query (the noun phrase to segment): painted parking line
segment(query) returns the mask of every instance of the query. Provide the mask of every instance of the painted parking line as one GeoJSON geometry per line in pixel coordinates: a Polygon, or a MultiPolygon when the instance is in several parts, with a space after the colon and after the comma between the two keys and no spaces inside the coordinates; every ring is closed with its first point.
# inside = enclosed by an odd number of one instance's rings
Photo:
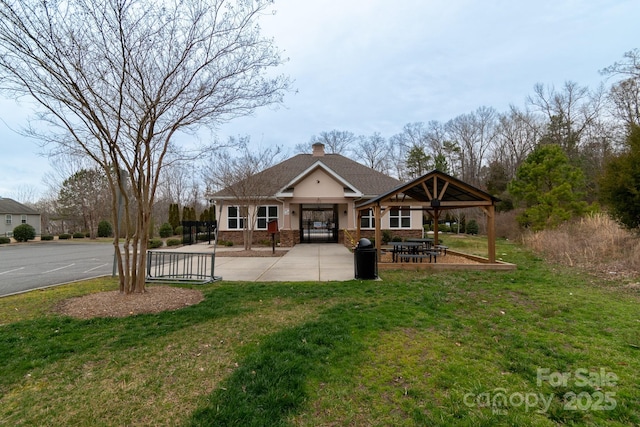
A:
{"type": "Polygon", "coordinates": [[[90,269],[83,272],[84,273],[88,273],[93,271],[110,265],[109,263],[106,263],[101,265],[90,269]]]}
{"type": "Polygon", "coordinates": [[[17,271],[23,270],[26,267],[21,267],[19,268],[18,268],[2,272],[0,272],[0,276],[1,275],[17,271]]]}
{"type": "Polygon", "coordinates": [[[47,271],[41,273],[41,274],[45,274],[60,270],[71,267],[75,265],[75,263],[69,265],[61,267],[47,271]]]}

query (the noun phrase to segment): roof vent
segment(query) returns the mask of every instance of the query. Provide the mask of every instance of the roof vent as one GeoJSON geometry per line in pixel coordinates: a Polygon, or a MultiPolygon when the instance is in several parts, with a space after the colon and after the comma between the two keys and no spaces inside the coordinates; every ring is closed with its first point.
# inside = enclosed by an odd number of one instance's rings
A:
{"type": "Polygon", "coordinates": [[[317,142],[312,145],[313,151],[312,153],[313,157],[323,157],[325,154],[324,148],[324,144],[317,142]]]}

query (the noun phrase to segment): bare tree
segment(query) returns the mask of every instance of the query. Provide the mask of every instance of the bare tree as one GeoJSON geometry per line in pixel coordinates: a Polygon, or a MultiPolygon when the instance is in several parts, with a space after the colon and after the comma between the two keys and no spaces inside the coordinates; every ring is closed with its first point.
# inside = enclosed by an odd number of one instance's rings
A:
{"type": "Polygon", "coordinates": [[[615,62],[614,64],[602,70],[602,73],[608,75],[621,75],[633,78],[640,79],[640,49],[637,48],[630,51],[625,52],[623,56],[623,60],[615,62]]]}
{"type": "MultiPolygon", "coordinates": [[[[117,219],[119,194],[124,200],[124,248],[114,238],[121,292],[144,292],[147,237],[158,182],[167,154],[179,151],[173,142],[178,133],[194,132],[201,126],[214,127],[225,121],[248,114],[259,107],[280,102],[289,82],[286,77],[267,75],[269,70],[282,62],[271,40],[261,37],[257,19],[267,12],[272,2],[267,0],[232,2],[221,0],[190,0],[157,2],[153,0],[70,0],[65,2],[32,0],[0,0],[0,88],[11,97],[31,96],[41,108],[38,118],[50,125],[44,130],[32,127],[31,134],[55,146],[59,155],[83,154],[93,160],[107,175],[112,196],[112,217],[117,219]]],[[[118,221],[114,221],[116,237],[120,234],[118,221]]]]}
{"type": "Polygon", "coordinates": [[[386,140],[377,131],[375,133],[369,136],[361,136],[358,138],[357,151],[356,157],[364,164],[369,167],[383,173],[388,173],[389,168],[388,147],[386,140]]]}
{"type": "Polygon", "coordinates": [[[35,186],[31,185],[22,185],[15,190],[9,194],[9,197],[22,203],[27,205],[31,205],[35,204],[38,198],[38,190],[35,186]]]}
{"type": "Polygon", "coordinates": [[[498,123],[496,129],[497,135],[490,158],[492,162],[497,162],[503,167],[508,179],[514,179],[517,169],[525,159],[535,148],[542,134],[542,123],[537,117],[527,111],[523,111],[512,105],[509,111],[498,116],[498,123]]]}
{"type": "Polygon", "coordinates": [[[390,152],[393,158],[398,160],[393,162],[396,166],[398,176],[404,178],[412,177],[412,172],[407,170],[407,160],[412,152],[429,154],[426,150],[426,145],[427,141],[426,130],[422,122],[416,122],[412,123],[407,123],[403,128],[401,132],[392,136],[389,140],[390,152]]]}
{"type": "Polygon", "coordinates": [[[272,199],[274,195],[273,181],[270,173],[264,173],[266,169],[281,161],[281,150],[278,146],[265,148],[251,149],[249,142],[249,137],[242,138],[236,143],[232,136],[229,145],[236,145],[240,147],[233,155],[229,150],[216,150],[202,170],[202,177],[208,189],[209,196],[214,198],[218,197],[225,199],[239,209],[242,222],[244,249],[251,250],[253,234],[257,221],[258,207],[265,202],[272,199]]]}
{"type": "Polygon", "coordinates": [[[613,84],[609,92],[608,98],[612,107],[613,115],[622,121],[627,127],[636,126],[640,126],[640,78],[629,78],[613,84]]]}
{"type": "Polygon", "coordinates": [[[451,120],[445,125],[447,132],[460,149],[460,175],[461,179],[473,185],[480,186],[482,169],[485,164],[489,148],[491,147],[496,136],[495,128],[496,128],[497,113],[493,108],[487,107],[480,107],[475,112],[461,115],[451,120]]]}
{"type": "Polygon", "coordinates": [[[351,132],[345,131],[334,130],[328,131],[324,131],[317,135],[312,136],[309,146],[315,143],[321,143],[325,145],[325,148],[328,153],[339,154],[348,156],[351,151],[356,140],[356,136],[351,132]]]}
{"type": "Polygon", "coordinates": [[[624,53],[622,61],[615,62],[614,64],[602,70],[600,73],[611,76],[621,76],[623,79],[613,84],[609,92],[609,100],[611,103],[614,116],[620,119],[629,127],[633,125],[640,125],[640,49],[635,49],[624,53]]]}
{"type": "Polygon", "coordinates": [[[546,87],[539,83],[534,86],[534,95],[528,97],[527,102],[543,114],[547,120],[547,130],[545,134],[545,141],[559,144],[565,151],[570,158],[575,159],[579,150],[582,135],[598,116],[600,111],[602,97],[600,92],[591,93],[587,87],[579,86],[576,82],[567,81],[560,92],[553,87],[546,87]]]}

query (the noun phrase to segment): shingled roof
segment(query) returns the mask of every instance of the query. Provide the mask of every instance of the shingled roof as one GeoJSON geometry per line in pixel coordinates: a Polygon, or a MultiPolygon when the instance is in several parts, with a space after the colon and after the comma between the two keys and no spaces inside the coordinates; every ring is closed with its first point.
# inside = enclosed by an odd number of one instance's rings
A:
{"type": "MultiPolygon", "coordinates": [[[[365,197],[374,197],[398,186],[400,181],[350,159],[338,154],[326,154],[319,156],[308,154],[299,154],[253,176],[251,179],[259,180],[263,185],[259,186],[263,194],[255,195],[267,197],[273,196],[285,190],[290,186],[295,185],[296,181],[300,179],[305,172],[309,173],[317,168],[322,168],[339,177],[355,191],[365,197]]],[[[229,187],[211,195],[212,198],[220,198],[231,197],[234,193],[229,187]]]]}
{"type": "Polygon", "coordinates": [[[25,215],[38,215],[41,214],[37,211],[12,199],[0,197],[0,214],[25,215]]]}

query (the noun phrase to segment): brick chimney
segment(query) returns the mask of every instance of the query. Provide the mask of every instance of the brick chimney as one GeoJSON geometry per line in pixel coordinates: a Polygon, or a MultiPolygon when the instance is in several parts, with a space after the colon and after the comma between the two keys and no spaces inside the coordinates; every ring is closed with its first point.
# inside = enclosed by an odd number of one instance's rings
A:
{"type": "Polygon", "coordinates": [[[315,157],[323,157],[325,154],[324,148],[324,144],[317,142],[312,145],[313,153],[312,151],[312,156],[315,157]]]}

